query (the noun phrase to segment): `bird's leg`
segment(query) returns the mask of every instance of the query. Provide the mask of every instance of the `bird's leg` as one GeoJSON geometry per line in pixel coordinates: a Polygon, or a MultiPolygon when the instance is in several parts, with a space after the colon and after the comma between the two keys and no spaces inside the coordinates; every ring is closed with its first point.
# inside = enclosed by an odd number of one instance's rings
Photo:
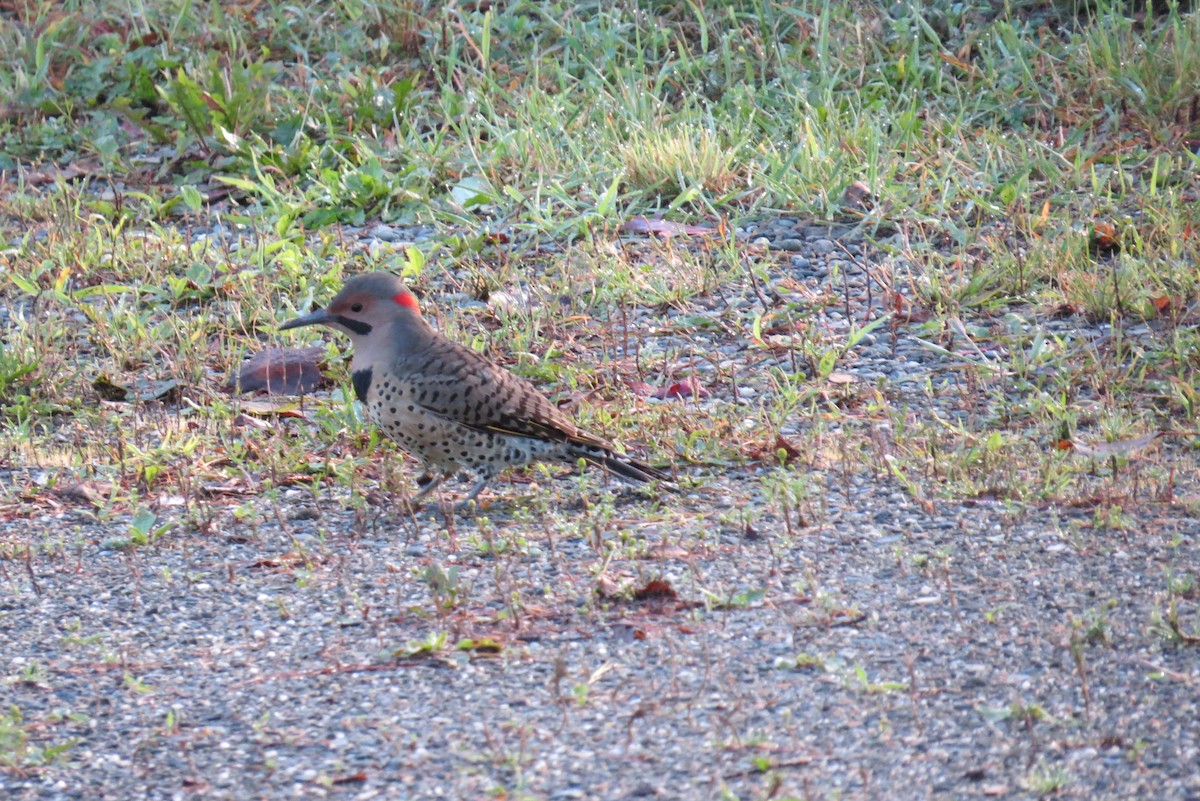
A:
{"type": "Polygon", "coordinates": [[[455,510],[460,511],[474,503],[478,495],[485,487],[492,477],[489,475],[484,475],[479,479],[471,489],[468,494],[461,502],[456,505],[455,510]]]}
{"type": "Polygon", "coordinates": [[[436,488],[445,480],[447,474],[435,474],[431,472],[427,472],[416,480],[422,488],[413,499],[414,505],[436,488]]]}

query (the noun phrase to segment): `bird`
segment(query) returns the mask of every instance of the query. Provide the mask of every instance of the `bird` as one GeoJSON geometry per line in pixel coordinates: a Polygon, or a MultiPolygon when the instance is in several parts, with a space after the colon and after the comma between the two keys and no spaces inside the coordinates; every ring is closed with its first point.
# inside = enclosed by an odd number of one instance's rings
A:
{"type": "Polygon", "coordinates": [[[405,451],[420,459],[424,467],[414,505],[453,475],[465,472],[477,478],[459,508],[473,503],[490,481],[507,468],[542,462],[583,460],[635,485],[656,482],[669,489],[675,488],[669,473],[616,451],[614,444],[583,429],[528,381],[494,364],[479,353],[440,334],[422,316],[417,298],[399,278],[388,272],[373,272],[350,278],[327,306],[283,323],[280,331],[315,325],[323,325],[349,336],[354,351],[350,366],[353,390],[365,407],[370,420],[405,451]]]}

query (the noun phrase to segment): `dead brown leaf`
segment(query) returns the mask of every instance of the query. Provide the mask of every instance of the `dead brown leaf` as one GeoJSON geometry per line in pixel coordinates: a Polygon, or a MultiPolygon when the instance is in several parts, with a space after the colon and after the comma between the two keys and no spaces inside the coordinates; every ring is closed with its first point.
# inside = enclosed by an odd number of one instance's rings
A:
{"type": "Polygon", "coordinates": [[[30,186],[37,186],[54,182],[60,179],[67,181],[82,177],[103,177],[106,173],[98,161],[71,161],[64,166],[49,164],[21,171],[21,175],[26,184],[30,186]]]}
{"type": "MultiPolygon", "coordinates": [[[[278,402],[266,400],[258,400],[256,401],[244,401],[241,408],[244,415],[254,415],[260,417],[302,418],[304,416],[300,409],[299,403],[295,401],[278,402]]],[[[241,425],[250,427],[263,428],[264,424],[259,421],[239,415],[235,423],[241,425]]]]}
{"type": "Polygon", "coordinates": [[[332,785],[340,785],[365,782],[369,779],[367,775],[363,770],[352,774],[344,774],[331,779],[332,785]]]}
{"type": "Polygon", "coordinates": [[[1110,254],[1120,250],[1121,246],[1120,237],[1116,227],[1109,223],[1096,223],[1093,228],[1091,242],[1092,251],[1102,254],[1110,254]]]}
{"type": "Polygon", "coordinates": [[[633,595],[633,599],[637,601],[666,600],[677,600],[678,594],[668,582],[662,579],[652,579],[643,586],[634,591],[633,595]]]}
{"type": "Polygon", "coordinates": [[[689,399],[698,400],[710,397],[711,391],[704,387],[695,376],[689,376],[683,379],[658,388],[641,381],[630,381],[626,383],[635,394],[662,400],[675,399],[689,399]]]}
{"type": "Polygon", "coordinates": [[[863,181],[855,181],[843,192],[842,203],[843,207],[850,209],[869,210],[871,206],[872,193],[869,187],[863,181]]]}
{"type": "Polygon", "coordinates": [[[102,374],[93,380],[92,385],[93,390],[104,400],[112,402],[121,402],[126,400],[128,395],[128,389],[116,383],[108,376],[102,374]]]}
{"type": "Polygon", "coordinates": [[[57,496],[65,500],[81,503],[97,507],[102,505],[112,491],[112,484],[108,482],[86,481],[57,486],[55,492],[57,496]]]}
{"type": "Polygon", "coordinates": [[[1074,316],[1080,314],[1084,311],[1083,307],[1077,304],[1066,302],[1062,302],[1051,306],[1045,312],[1046,316],[1056,319],[1066,317],[1074,316]]]}
{"type": "Polygon", "coordinates": [[[911,323],[921,323],[928,322],[932,317],[932,312],[926,308],[914,306],[905,296],[898,292],[891,291],[888,298],[893,314],[893,319],[898,322],[911,323]]]}
{"type": "Polygon", "coordinates": [[[237,377],[230,382],[230,392],[265,392],[269,394],[283,394],[292,395],[310,392],[320,386],[323,378],[319,366],[325,352],[324,348],[314,346],[303,348],[269,348],[254,355],[242,365],[237,377]]]}
{"type": "Polygon", "coordinates": [[[1143,450],[1166,434],[1161,431],[1156,431],[1138,438],[1090,444],[1067,440],[1060,440],[1056,447],[1065,450],[1071,450],[1080,455],[1094,457],[1131,456],[1143,450]]]}
{"type": "Polygon", "coordinates": [[[764,462],[777,463],[781,453],[784,465],[789,465],[802,457],[803,453],[800,448],[781,435],[777,434],[773,443],[769,445],[765,443],[752,444],[746,451],[748,457],[757,461],[764,462]]]}
{"type": "Polygon", "coordinates": [[[104,402],[118,403],[135,400],[145,402],[159,400],[170,403],[177,402],[179,398],[180,386],[175,380],[158,380],[136,379],[131,386],[125,386],[117,383],[107,375],[100,375],[92,382],[92,387],[104,402]]]}
{"type": "Polygon", "coordinates": [[[673,222],[660,219],[650,219],[643,216],[638,216],[624,223],[619,230],[623,233],[635,233],[648,234],[664,238],[680,235],[701,237],[715,235],[718,231],[708,226],[700,226],[673,222]]]}
{"type": "Polygon", "coordinates": [[[305,555],[297,552],[289,552],[287,553],[268,557],[264,557],[253,562],[249,566],[253,568],[271,568],[289,570],[299,566],[308,564],[312,561],[311,557],[305,555]]]}

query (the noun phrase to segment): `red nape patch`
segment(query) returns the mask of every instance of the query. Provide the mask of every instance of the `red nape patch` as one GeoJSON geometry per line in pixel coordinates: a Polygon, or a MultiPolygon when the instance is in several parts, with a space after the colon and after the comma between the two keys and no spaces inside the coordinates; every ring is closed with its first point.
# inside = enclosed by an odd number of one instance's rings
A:
{"type": "Polygon", "coordinates": [[[396,294],[393,298],[394,302],[399,305],[413,310],[414,311],[419,311],[418,301],[412,293],[408,292],[403,292],[396,294]]]}

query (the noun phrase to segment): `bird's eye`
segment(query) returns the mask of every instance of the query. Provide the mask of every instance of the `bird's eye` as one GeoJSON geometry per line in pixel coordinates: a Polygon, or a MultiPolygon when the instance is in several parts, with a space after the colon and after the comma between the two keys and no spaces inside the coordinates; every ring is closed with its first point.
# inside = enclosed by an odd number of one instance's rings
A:
{"type": "Polygon", "coordinates": [[[350,306],[351,311],[357,313],[363,310],[363,303],[355,303],[350,306]]]}

